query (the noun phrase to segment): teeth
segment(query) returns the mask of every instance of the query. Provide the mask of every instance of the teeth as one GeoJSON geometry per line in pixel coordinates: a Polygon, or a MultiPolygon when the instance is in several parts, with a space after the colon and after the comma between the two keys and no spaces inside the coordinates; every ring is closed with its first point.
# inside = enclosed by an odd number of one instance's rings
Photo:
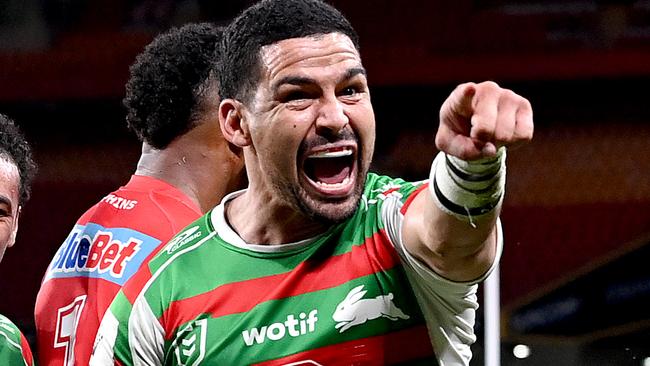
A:
{"type": "Polygon", "coordinates": [[[344,149],[346,150],[330,151],[323,151],[315,153],[309,156],[309,158],[332,158],[339,157],[348,156],[353,154],[352,150],[348,149],[344,149]]]}
{"type": "Polygon", "coordinates": [[[318,185],[325,188],[338,188],[346,185],[349,184],[350,180],[349,176],[348,178],[347,176],[343,181],[339,183],[335,183],[331,184],[319,181],[315,183],[318,185]]]}

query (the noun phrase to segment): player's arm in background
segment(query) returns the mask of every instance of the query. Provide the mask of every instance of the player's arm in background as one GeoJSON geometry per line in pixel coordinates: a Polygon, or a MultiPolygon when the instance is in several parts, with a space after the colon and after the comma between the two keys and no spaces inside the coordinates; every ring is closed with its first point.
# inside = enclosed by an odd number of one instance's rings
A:
{"type": "Polygon", "coordinates": [[[132,305],[127,299],[125,295],[120,291],[105,314],[100,324],[94,344],[91,358],[90,365],[133,365],[133,361],[130,352],[128,341],[128,320],[132,309],[132,305]]]}
{"type": "Polygon", "coordinates": [[[34,359],[26,339],[14,323],[4,316],[0,314],[0,365],[7,365],[30,366],[34,366],[34,359]]]}
{"type": "MultiPolygon", "coordinates": [[[[136,274],[119,292],[106,312],[100,324],[94,344],[90,365],[103,366],[113,364],[123,366],[148,364],[146,365],[161,365],[163,361],[164,331],[156,316],[154,316],[146,296],[147,290],[151,290],[152,279],[148,268],[143,267],[136,274]]],[[[154,258],[150,264],[155,264],[154,258]]]]}
{"type": "Polygon", "coordinates": [[[526,99],[492,82],[485,82],[480,84],[468,83],[458,86],[443,104],[440,113],[440,123],[436,138],[436,146],[441,152],[434,161],[428,187],[415,197],[405,215],[402,230],[402,239],[407,250],[441,276],[453,281],[462,282],[475,280],[485,274],[494,262],[497,251],[497,222],[504,193],[505,177],[505,148],[531,141],[533,132],[532,108],[526,99]]]}

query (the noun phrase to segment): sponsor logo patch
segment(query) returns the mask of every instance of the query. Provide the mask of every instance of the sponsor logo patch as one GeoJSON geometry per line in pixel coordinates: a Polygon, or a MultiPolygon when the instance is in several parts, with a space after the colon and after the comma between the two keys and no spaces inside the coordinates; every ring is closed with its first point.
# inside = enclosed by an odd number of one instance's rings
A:
{"type": "Polygon", "coordinates": [[[363,324],[370,320],[373,320],[381,317],[396,321],[400,319],[407,319],[411,318],[407,315],[393,303],[393,294],[383,295],[368,299],[363,298],[367,291],[363,290],[364,286],[363,284],[352,289],[338,305],[332,317],[337,323],[334,327],[342,333],[354,326],[363,324]]]}
{"type": "Polygon", "coordinates": [[[261,344],[267,341],[277,341],[283,339],[288,335],[295,338],[315,331],[316,324],[318,320],[318,312],[315,308],[308,313],[302,312],[296,316],[290,313],[286,318],[286,320],[259,327],[255,327],[242,331],[242,336],[245,344],[250,347],[256,344],[261,344]]]}
{"type": "Polygon", "coordinates": [[[124,228],[107,228],[91,223],[87,225],[76,225],[56,254],[48,270],[47,278],[55,278],[76,277],[80,276],[105,279],[118,284],[123,285],[139,267],[147,256],[153,252],[159,244],[159,240],[136,231],[124,228]]]}
{"type": "Polygon", "coordinates": [[[174,238],[167,244],[165,249],[168,254],[171,254],[189,242],[201,236],[202,232],[198,230],[200,226],[195,226],[190,228],[179,234],[174,238]]]}

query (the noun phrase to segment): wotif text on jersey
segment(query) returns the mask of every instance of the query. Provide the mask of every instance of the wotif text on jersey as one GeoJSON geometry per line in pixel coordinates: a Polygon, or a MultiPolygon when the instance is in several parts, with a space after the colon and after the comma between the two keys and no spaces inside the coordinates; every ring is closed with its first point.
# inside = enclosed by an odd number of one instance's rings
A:
{"type": "Polygon", "coordinates": [[[298,319],[292,314],[288,315],[285,321],[263,326],[259,329],[255,327],[249,330],[245,330],[242,332],[242,336],[246,345],[251,346],[255,343],[259,344],[263,343],[267,339],[274,341],[284,338],[287,333],[292,337],[297,337],[305,334],[314,332],[316,323],[318,320],[317,314],[319,312],[315,309],[310,311],[308,317],[305,312],[301,312],[298,317],[298,319]]]}

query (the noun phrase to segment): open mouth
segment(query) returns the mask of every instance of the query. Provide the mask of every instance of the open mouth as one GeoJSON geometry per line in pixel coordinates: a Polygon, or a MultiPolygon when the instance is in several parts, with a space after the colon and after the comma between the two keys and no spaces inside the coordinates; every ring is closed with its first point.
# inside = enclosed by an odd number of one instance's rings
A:
{"type": "Polygon", "coordinates": [[[303,171],[309,183],[318,191],[323,194],[330,196],[343,196],[348,195],[354,185],[355,172],[356,166],[355,162],[356,158],[355,149],[349,146],[342,147],[332,147],[311,152],[307,156],[303,163],[303,171]]]}

